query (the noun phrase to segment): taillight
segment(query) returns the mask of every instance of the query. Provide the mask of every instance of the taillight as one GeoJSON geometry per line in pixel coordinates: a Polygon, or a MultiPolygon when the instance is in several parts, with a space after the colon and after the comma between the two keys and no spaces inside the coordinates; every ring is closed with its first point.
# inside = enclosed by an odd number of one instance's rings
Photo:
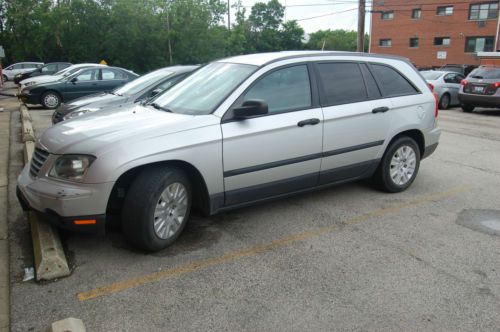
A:
{"type": "Polygon", "coordinates": [[[439,117],[438,116],[439,110],[439,102],[438,95],[435,93],[433,93],[435,100],[435,118],[439,117]]]}
{"type": "Polygon", "coordinates": [[[497,82],[492,85],[496,88],[499,88],[500,86],[500,82],[497,82]]]}
{"type": "Polygon", "coordinates": [[[428,83],[428,85],[431,91],[434,92],[434,85],[430,83],[428,83]]]}
{"type": "Polygon", "coordinates": [[[465,86],[470,83],[465,79],[462,79],[461,81],[461,85],[464,86],[465,86]]]}

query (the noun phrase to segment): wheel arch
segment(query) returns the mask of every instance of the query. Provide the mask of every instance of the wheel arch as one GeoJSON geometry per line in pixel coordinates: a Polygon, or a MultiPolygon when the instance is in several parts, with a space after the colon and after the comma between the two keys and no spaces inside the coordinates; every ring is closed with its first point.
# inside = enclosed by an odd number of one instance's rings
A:
{"type": "Polygon", "coordinates": [[[425,139],[424,135],[420,130],[416,129],[410,129],[401,132],[392,137],[392,138],[387,146],[386,150],[390,147],[393,142],[399,138],[405,136],[412,138],[417,144],[419,148],[420,156],[423,156],[425,152],[425,139]]]}
{"type": "Polygon", "coordinates": [[[121,214],[124,199],[128,189],[134,180],[140,172],[147,168],[161,165],[177,167],[186,173],[191,182],[193,197],[193,208],[198,210],[204,215],[208,215],[210,212],[210,198],[205,180],[199,170],[190,163],[182,160],[170,160],[166,161],[163,161],[140,165],[126,171],[119,176],[113,187],[107,204],[106,213],[115,216],[121,214]]]}

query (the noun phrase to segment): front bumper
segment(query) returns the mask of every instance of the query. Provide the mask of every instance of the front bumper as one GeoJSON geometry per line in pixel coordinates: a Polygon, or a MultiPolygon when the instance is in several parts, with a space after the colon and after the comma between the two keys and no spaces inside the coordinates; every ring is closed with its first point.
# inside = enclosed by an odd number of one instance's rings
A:
{"type": "Polygon", "coordinates": [[[68,183],[50,179],[45,177],[40,177],[34,178],[29,173],[29,166],[27,164],[18,178],[17,195],[23,209],[34,210],[44,220],[58,227],[81,232],[96,232],[100,233],[104,231],[107,203],[114,183],[88,184],[72,183],[68,183]]]}
{"type": "Polygon", "coordinates": [[[478,107],[496,108],[500,107],[500,95],[497,94],[493,95],[488,95],[470,94],[461,92],[458,96],[460,103],[478,107]]]}
{"type": "Polygon", "coordinates": [[[22,102],[26,104],[40,104],[40,99],[38,95],[29,94],[23,93],[19,93],[18,95],[18,99],[22,102]]]}

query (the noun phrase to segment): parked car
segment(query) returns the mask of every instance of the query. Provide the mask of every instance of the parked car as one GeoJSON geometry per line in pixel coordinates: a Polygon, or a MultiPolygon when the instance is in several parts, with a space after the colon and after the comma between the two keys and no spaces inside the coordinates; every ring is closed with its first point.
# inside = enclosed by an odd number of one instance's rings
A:
{"type": "Polygon", "coordinates": [[[107,65],[102,65],[90,63],[84,63],[72,65],[55,73],[51,75],[44,75],[26,79],[20,82],[20,91],[29,86],[40,84],[44,83],[57,81],[74,73],[84,68],[99,66],[103,67],[107,67],[107,65]]]}
{"type": "Polygon", "coordinates": [[[39,62],[19,62],[21,63],[16,63],[9,66],[8,66],[2,70],[2,78],[4,82],[8,81],[9,80],[13,80],[16,74],[23,73],[32,71],[43,66],[43,63],[39,62]]]}
{"type": "Polygon", "coordinates": [[[433,153],[438,144],[440,133],[437,123],[437,100],[425,81],[407,60],[397,57],[343,52],[296,51],[244,55],[223,59],[204,66],[147,104],[100,111],[66,121],[47,129],[38,140],[31,164],[25,167],[18,179],[18,196],[22,206],[36,211],[41,217],[59,227],[83,231],[103,231],[107,217],[121,216],[122,228],[127,239],[140,248],[156,250],[166,247],[178,237],[187,223],[192,207],[211,214],[287,195],[301,193],[331,185],[371,177],[380,188],[389,192],[401,192],[408,188],[416,178],[421,160],[433,153]]]}
{"type": "Polygon", "coordinates": [[[14,77],[14,83],[19,85],[21,81],[31,77],[35,77],[45,75],[51,75],[68,67],[73,64],[66,62],[51,62],[53,63],[48,63],[39,68],[35,69],[35,70],[23,73],[16,74],[14,77]]]}
{"type": "Polygon", "coordinates": [[[111,107],[121,107],[151,98],[156,95],[166,90],[188,75],[189,73],[198,68],[198,66],[177,66],[173,67],[168,67],[157,70],[142,76],[114,90],[107,92],[102,92],[76,99],[68,103],[61,104],[53,114],[52,119],[53,124],[75,117],[88,113],[111,107]]]}
{"type": "Polygon", "coordinates": [[[459,92],[459,98],[463,112],[472,112],[477,107],[496,108],[500,108],[500,67],[496,66],[491,66],[481,66],[470,73],[462,82],[459,92]]]}
{"type": "Polygon", "coordinates": [[[467,76],[470,72],[476,68],[478,67],[474,65],[460,64],[447,64],[437,69],[440,71],[456,72],[462,74],[463,76],[467,76]]]}
{"type": "Polygon", "coordinates": [[[451,105],[459,105],[458,94],[460,87],[461,81],[466,77],[461,74],[456,72],[436,71],[424,71],[420,73],[433,88],[438,97],[439,105],[439,109],[447,109],[451,105]]]}
{"type": "Polygon", "coordinates": [[[73,74],[54,82],[49,82],[35,85],[24,88],[19,95],[22,102],[29,104],[41,104],[46,108],[53,109],[58,107],[62,101],[67,102],[74,99],[102,91],[109,91],[138,77],[138,75],[130,71],[116,67],[101,67],[95,66],[81,69],[73,74]]]}

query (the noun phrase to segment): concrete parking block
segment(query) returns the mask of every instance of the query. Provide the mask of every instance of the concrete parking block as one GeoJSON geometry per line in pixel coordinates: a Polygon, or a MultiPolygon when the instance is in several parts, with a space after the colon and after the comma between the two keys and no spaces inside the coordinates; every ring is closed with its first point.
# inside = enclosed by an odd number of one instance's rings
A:
{"type": "MultiPolygon", "coordinates": [[[[50,280],[70,275],[69,268],[59,236],[58,232],[51,226],[43,222],[39,221],[35,213],[30,211],[28,217],[30,223],[35,261],[36,280],[50,280]]],[[[21,105],[20,109],[21,115],[23,139],[24,143],[24,157],[25,163],[29,163],[34,152],[35,138],[30,116],[25,105],[21,105]],[[24,140],[30,136],[32,133],[33,139],[24,140]]]]}
{"type": "Polygon", "coordinates": [[[53,323],[52,324],[50,332],[67,332],[69,331],[74,332],[85,332],[86,330],[82,320],[80,319],[70,317],[53,323]]]}
{"type": "Polygon", "coordinates": [[[68,276],[70,272],[59,236],[56,230],[46,223],[38,220],[38,219],[35,213],[30,211],[28,216],[31,228],[35,261],[36,279],[39,280],[50,280],[62,277],[68,276]]]}

